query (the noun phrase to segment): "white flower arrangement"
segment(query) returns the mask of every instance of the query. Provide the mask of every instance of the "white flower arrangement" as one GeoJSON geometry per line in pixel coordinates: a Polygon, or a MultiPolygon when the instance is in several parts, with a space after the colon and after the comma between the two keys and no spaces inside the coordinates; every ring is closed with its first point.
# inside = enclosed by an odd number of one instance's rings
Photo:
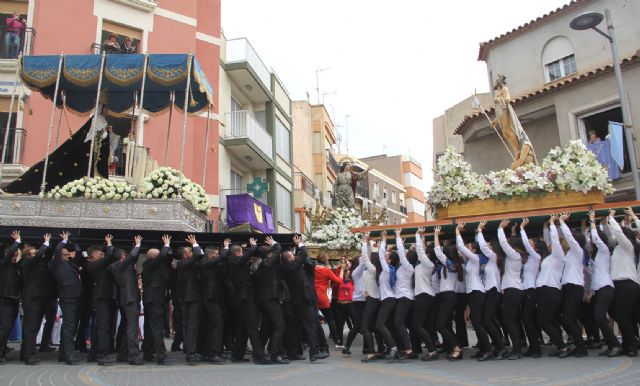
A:
{"type": "Polygon", "coordinates": [[[61,187],[57,185],[47,193],[47,198],[58,199],[80,197],[91,199],[110,200],[125,200],[132,199],[137,197],[137,192],[133,189],[131,185],[124,181],[117,181],[106,179],[101,177],[91,178],[85,177],[69,182],[61,187]]]}
{"type": "Polygon", "coordinates": [[[203,187],[183,176],[182,177],[179,171],[169,167],[161,167],[154,170],[140,182],[138,190],[139,196],[143,198],[154,199],[164,199],[177,198],[181,191],[181,197],[192,205],[197,210],[209,215],[211,211],[211,206],[209,200],[203,187]]]}
{"type": "Polygon", "coordinates": [[[308,234],[310,239],[308,245],[314,247],[325,248],[333,250],[347,250],[360,249],[362,240],[362,233],[352,233],[350,229],[360,227],[365,227],[370,225],[369,221],[363,219],[358,211],[353,208],[337,208],[332,210],[327,209],[329,212],[323,223],[313,227],[308,234]]]}
{"type": "Polygon", "coordinates": [[[592,190],[598,190],[608,193],[613,193],[613,187],[608,177],[607,171],[581,141],[573,140],[564,148],[556,147],[551,150],[540,165],[527,164],[514,170],[508,169],[481,175],[474,173],[471,169],[471,165],[465,161],[461,155],[455,152],[453,148],[448,148],[444,155],[438,160],[434,174],[434,183],[428,195],[428,204],[433,212],[438,207],[446,207],[451,203],[470,199],[505,198],[516,196],[542,195],[549,192],[566,190],[587,193],[592,190]]]}

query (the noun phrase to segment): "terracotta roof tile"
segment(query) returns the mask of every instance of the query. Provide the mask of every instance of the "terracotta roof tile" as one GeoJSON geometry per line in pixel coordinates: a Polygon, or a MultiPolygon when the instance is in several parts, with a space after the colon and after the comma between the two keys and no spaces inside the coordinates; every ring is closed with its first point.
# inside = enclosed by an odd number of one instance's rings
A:
{"type": "Polygon", "coordinates": [[[550,12],[519,26],[488,41],[480,43],[477,61],[486,61],[488,57],[488,53],[491,47],[504,41],[514,37],[517,35],[527,31],[537,26],[543,22],[546,22],[556,17],[566,13],[593,0],[572,0],[571,2],[550,12]]]}
{"type": "MultiPolygon", "coordinates": [[[[540,89],[512,100],[512,106],[517,106],[524,103],[566,87],[575,85],[594,78],[604,75],[613,71],[613,65],[607,65],[579,74],[559,79],[558,81],[548,84],[540,89]]],[[[482,116],[483,112],[479,112],[472,115],[467,115],[458,126],[453,133],[460,135],[478,118],[482,116]]],[[[626,67],[633,64],[640,63],[640,51],[633,56],[626,58],[621,61],[621,67],[626,67]]],[[[486,114],[490,114],[494,112],[494,108],[485,109],[486,114]]]]}

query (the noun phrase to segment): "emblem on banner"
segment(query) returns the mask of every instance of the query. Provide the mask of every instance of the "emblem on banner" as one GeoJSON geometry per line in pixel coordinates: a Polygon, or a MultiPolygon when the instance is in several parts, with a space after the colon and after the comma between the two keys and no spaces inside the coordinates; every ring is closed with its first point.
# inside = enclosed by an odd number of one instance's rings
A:
{"type": "Polygon", "coordinates": [[[262,206],[256,203],[254,203],[254,210],[257,221],[261,224],[263,223],[263,211],[262,206]]]}

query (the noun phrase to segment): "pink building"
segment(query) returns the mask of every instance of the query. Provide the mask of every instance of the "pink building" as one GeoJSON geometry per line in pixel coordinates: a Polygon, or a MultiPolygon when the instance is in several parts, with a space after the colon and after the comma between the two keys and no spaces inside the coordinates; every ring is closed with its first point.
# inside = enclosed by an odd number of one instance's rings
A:
{"type": "MultiPolygon", "coordinates": [[[[26,31],[20,33],[19,47],[25,55],[82,54],[98,53],[101,45],[114,33],[120,46],[124,46],[126,38],[130,38],[135,53],[193,53],[199,60],[214,90],[215,106],[210,115],[209,126],[208,151],[204,151],[206,118],[207,113],[189,117],[185,151],[184,170],[187,177],[198,183],[202,183],[206,155],[206,173],[204,186],[213,203],[218,203],[218,162],[219,127],[218,118],[218,94],[220,58],[220,0],[191,0],[187,1],[163,0],[59,0],[53,1],[33,0],[0,0],[1,59],[0,64],[0,125],[3,135],[7,122],[10,97],[13,92],[17,62],[6,49],[11,40],[5,39],[7,33],[6,20],[16,11],[26,19],[26,31]]],[[[3,178],[4,182],[14,179],[24,170],[44,158],[52,104],[39,94],[25,89],[26,98],[17,115],[13,114],[11,127],[18,128],[10,136],[3,178]]],[[[157,116],[145,117],[144,130],[138,133],[137,144],[146,148],[150,157],[163,164],[169,114],[165,112],[157,116]]],[[[168,166],[179,168],[181,136],[183,120],[182,112],[174,110],[169,141],[168,166]]],[[[68,113],[63,114],[59,142],[63,142],[87,120],[88,116],[81,117],[68,113]]],[[[56,128],[59,114],[57,109],[55,123],[56,128]]],[[[144,119],[138,115],[129,120],[144,119]]],[[[211,215],[214,219],[217,215],[215,209],[211,215]]]]}

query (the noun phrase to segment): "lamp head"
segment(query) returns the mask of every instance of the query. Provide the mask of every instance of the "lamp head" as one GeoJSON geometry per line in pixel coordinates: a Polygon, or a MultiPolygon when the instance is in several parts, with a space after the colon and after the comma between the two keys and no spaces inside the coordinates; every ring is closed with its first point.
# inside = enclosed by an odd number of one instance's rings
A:
{"type": "Polygon", "coordinates": [[[593,28],[600,24],[604,18],[604,14],[597,12],[587,12],[579,15],[574,18],[570,23],[570,28],[577,30],[585,30],[593,28]]]}

